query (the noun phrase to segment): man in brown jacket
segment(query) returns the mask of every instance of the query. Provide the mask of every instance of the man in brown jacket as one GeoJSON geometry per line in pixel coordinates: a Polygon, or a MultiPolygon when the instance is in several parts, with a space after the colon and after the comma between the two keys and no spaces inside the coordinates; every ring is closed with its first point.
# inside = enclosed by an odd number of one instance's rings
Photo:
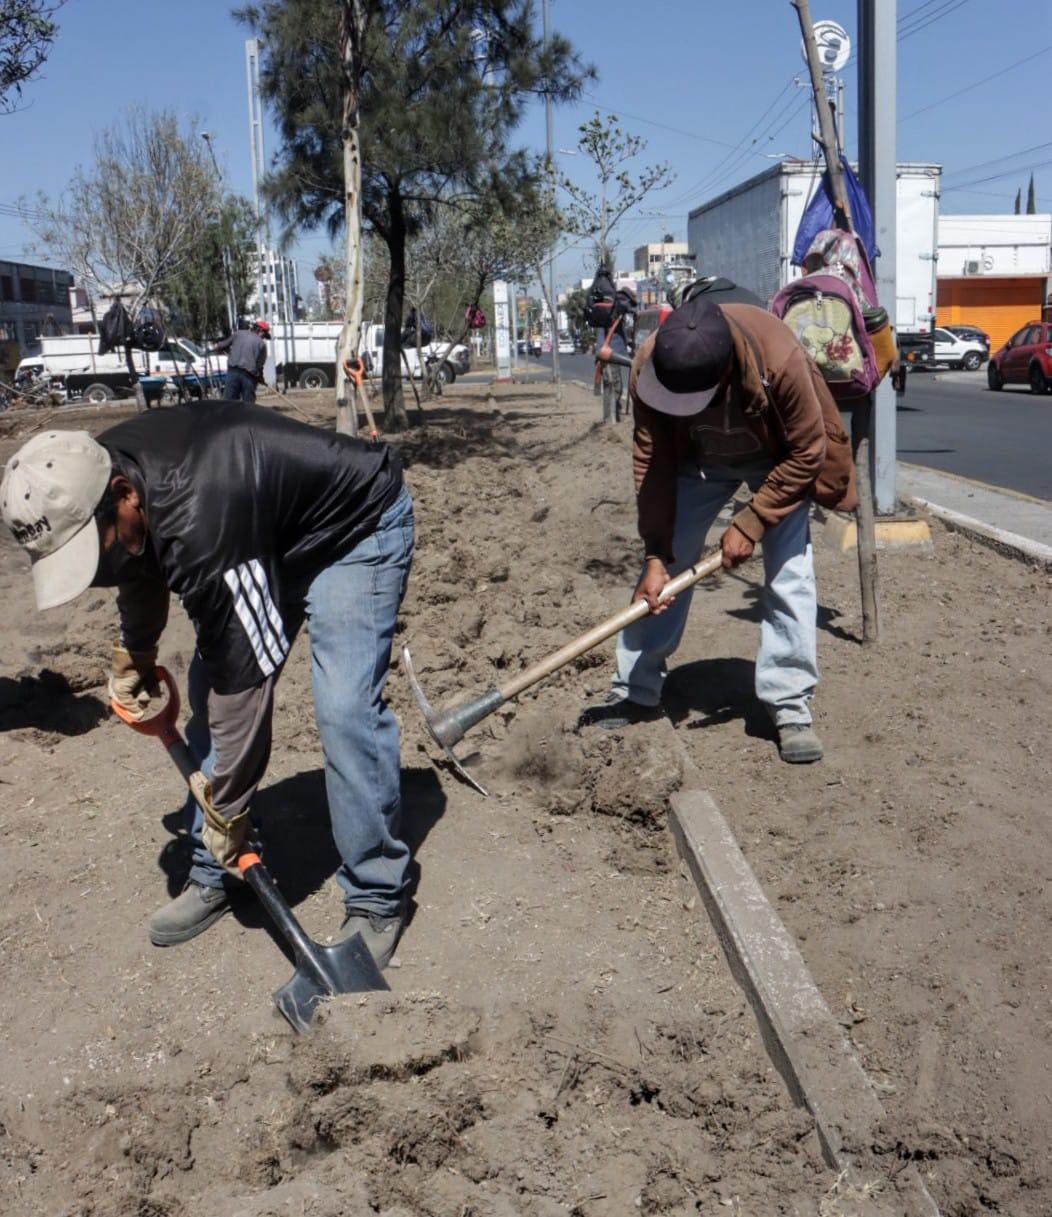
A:
{"type": "Polygon", "coordinates": [[[810,501],[845,511],[855,507],[857,499],[849,442],[832,399],[814,364],[782,321],[751,304],[716,305],[700,296],[677,309],[637,352],[629,381],[635,420],[633,460],[640,532],[644,545],[644,569],[632,599],[646,599],[653,611],[619,635],[613,694],[586,717],[611,730],[658,714],[668,657],[678,648],[687,619],[692,592],[660,601],[661,591],[672,576],[698,560],[710,525],[744,482],[753,493],[751,502],[739,511],[720,539],[725,568],[745,562],[762,542],[765,573],[760,644],[756,662],[755,693],[773,717],[783,760],[800,763],[820,760],[823,748],[811,724],[810,702],[818,679],[816,656],[816,593],[809,525],[810,501]]]}

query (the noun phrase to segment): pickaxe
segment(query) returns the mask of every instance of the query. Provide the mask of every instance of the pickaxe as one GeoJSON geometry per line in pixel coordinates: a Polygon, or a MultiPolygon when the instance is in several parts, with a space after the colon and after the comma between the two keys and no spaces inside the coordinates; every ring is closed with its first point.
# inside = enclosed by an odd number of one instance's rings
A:
{"type": "MultiPolygon", "coordinates": [[[[501,685],[492,687],[476,697],[452,704],[440,710],[433,708],[424,693],[415,672],[408,645],[403,646],[402,656],[409,681],[431,736],[443,750],[457,773],[484,796],[489,793],[465,768],[452,749],[472,727],[532,686],[636,621],[649,614],[650,608],[646,600],[637,600],[501,685]]],[[[722,567],[722,552],[715,551],[670,580],[661,593],[661,599],[672,598],[722,567]]]]}

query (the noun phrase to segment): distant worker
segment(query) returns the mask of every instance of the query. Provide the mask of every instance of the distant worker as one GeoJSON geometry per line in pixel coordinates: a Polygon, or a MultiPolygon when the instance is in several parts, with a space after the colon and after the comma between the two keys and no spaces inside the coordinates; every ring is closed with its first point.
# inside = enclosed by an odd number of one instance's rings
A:
{"type": "Polygon", "coordinates": [[[615,729],[659,716],[667,661],[682,639],[692,596],[690,590],[664,602],[659,597],[668,579],[699,560],[708,530],[744,482],[753,495],[719,538],[725,569],[744,563],[762,543],[764,572],[760,643],[755,668],[755,693],[773,720],[783,761],[799,763],[818,761],[823,748],[813,728],[810,705],[817,683],[817,601],[809,522],[810,503],[851,511],[858,503],[850,445],[829,391],[817,368],[786,325],[765,310],[745,303],[714,304],[704,293],[677,308],[638,350],[628,384],[635,416],[633,456],[639,530],[644,546],[644,566],[632,600],[646,599],[652,612],[624,630],[618,638],[613,692],[603,705],[590,708],[581,721],[615,729]]]}
{"type": "Polygon", "coordinates": [[[263,382],[263,372],[267,357],[267,341],[270,337],[270,325],[264,320],[256,320],[249,330],[236,330],[227,338],[216,344],[214,350],[220,353],[229,352],[225,396],[226,400],[239,401],[254,405],[256,399],[256,385],[263,382]]]}

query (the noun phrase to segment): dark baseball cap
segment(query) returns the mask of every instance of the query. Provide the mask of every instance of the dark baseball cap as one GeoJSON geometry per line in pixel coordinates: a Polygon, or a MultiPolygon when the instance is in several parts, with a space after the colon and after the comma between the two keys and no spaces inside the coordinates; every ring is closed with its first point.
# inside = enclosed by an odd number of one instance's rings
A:
{"type": "Polygon", "coordinates": [[[714,400],[719,383],[734,357],[734,346],[730,328],[720,308],[705,297],[696,297],[673,311],[657,331],[650,357],[643,365],[637,378],[636,393],[645,404],[663,413],[681,417],[700,413],[714,400]]]}

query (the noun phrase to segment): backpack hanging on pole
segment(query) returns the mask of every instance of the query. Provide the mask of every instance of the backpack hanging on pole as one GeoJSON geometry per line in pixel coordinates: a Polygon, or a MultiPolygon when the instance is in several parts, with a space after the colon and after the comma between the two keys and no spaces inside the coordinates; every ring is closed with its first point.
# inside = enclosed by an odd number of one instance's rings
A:
{"type": "Polygon", "coordinates": [[[126,345],[131,342],[133,327],[129,315],[121,302],[115,299],[99,323],[99,345],[97,354],[104,355],[112,351],[123,350],[126,345]]]}
{"type": "Polygon", "coordinates": [[[815,361],[834,398],[844,401],[870,394],[883,377],[895,356],[895,344],[886,310],[879,306],[868,260],[858,236],[842,229],[826,229],[816,235],[803,261],[807,274],[783,287],[772,300],[771,311],[783,320],[815,361]]]}
{"type": "Polygon", "coordinates": [[[597,270],[586,296],[583,317],[586,324],[596,328],[606,329],[614,321],[617,290],[611,272],[605,267],[600,266],[597,270]]]}

